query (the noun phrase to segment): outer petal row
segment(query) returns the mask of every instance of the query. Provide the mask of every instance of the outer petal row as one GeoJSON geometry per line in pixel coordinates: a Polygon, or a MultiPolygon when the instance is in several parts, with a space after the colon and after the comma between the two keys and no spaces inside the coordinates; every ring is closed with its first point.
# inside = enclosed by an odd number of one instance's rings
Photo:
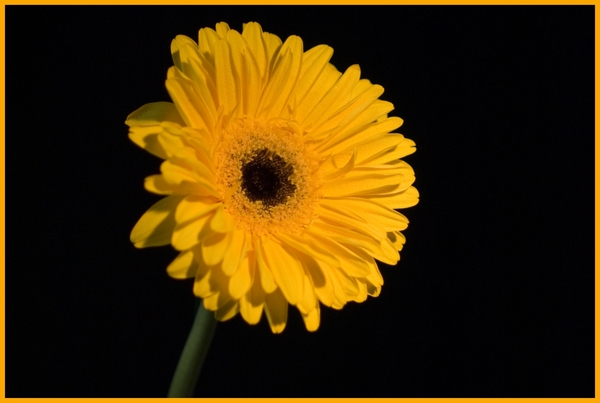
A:
{"type": "Polygon", "coordinates": [[[184,197],[177,195],[172,195],[164,198],[155,203],[138,221],[131,232],[130,239],[133,244],[139,248],[154,246],[162,246],[170,243],[172,234],[175,227],[175,210],[184,197]]]}

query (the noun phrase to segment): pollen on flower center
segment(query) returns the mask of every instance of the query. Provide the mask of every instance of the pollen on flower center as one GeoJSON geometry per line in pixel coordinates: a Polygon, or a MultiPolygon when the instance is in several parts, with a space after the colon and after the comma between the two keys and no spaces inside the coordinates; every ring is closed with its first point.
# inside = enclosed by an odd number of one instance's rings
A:
{"type": "Polygon", "coordinates": [[[293,167],[287,163],[283,158],[278,155],[270,153],[266,148],[259,151],[252,160],[242,166],[242,174],[241,187],[248,200],[254,202],[260,200],[265,207],[273,207],[286,201],[286,199],[294,194],[296,187],[289,179],[293,173],[293,167]]]}
{"type": "Polygon", "coordinates": [[[304,142],[300,133],[292,126],[285,122],[273,123],[244,118],[233,122],[223,132],[216,152],[217,162],[216,178],[218,189],[222,196],[227,210],[233,217],[238,227],[250,233],[261,235],[267,235],[283,230],[293,233],[299,233],[314,220],[314,212],[321,196],[319,190],[321,181],[318,169],[319,165],[316,155],[304,142]]]}

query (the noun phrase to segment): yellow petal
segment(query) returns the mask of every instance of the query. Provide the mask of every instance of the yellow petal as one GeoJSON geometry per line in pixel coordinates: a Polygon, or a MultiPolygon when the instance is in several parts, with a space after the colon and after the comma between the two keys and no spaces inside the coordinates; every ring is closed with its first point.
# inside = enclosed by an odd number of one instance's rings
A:
{"type": "Polygon", "coordinates": [[[398,158],[402,158],[403,157],[411,154],[415,152],[416,150],[416,143],[412,140],[405,138],[403,142],[397,147],[398,154],[398,158]]]}
{"type": "Polygon", "coordinates": [[[211,266],[209,272],[209,279],[210,287],[213,292],[205,297],[204,298],[204,306],[208,309],[214,311],[224,306],[230,302],[232,298],[228,291],[228,283],[230,279],[229,277],[225,276],[218,266],[211,266]]]}
{"type": "Polygon", "coordinates": [[[211,74],[215,69],[211,66],[207,65],[206,59],[195,50],[188,46],[182,49],[182,52],[194,53],[184,65],[184,71],[185,75],[176,74],[166,80],[175,80],[179,83],[172,82],[171,85],[181,85],[181,88],[173,88],[174,93],[176,93],[180,96],[182,101],[186,99],[193,102],[187,105],[195,110],[190,112],[190,119],[197,119],[197,127],[202,128],[206,128],[207,132],[211,133],[217,118],[214,100],[214,83],[211,74]]]}
{"type": "Polygon", "coordinates": [[[296,83],[302,61],[303,45],[302,40],[298,36],[292,35],[284,42],[279,51],[278,59],[275,61],[274,70],[264,91],[259,106],[259,116],[268,119],[275,117],[288,117],[285,113],[285,106],[296,83]]]}
{"type": "Polygon", "coordinates": [[[227,34],[227,39],[230,45],[231,57],[235,71],[234,78],[237,86],[237,90],[236,94],[237,98],[236,110],[239,113],[254,117],[256,110],[262,91],[262,80],[257,63],[244,37],[234,30],[230,30],[227,34]]]}
{"type": "MultiPolygon", "coordinates": [[[[414,171],[411,166],[404,161],[400,160],[393,160],[395,161],[390,161],[383,165],[365,165],[357,167],[347,174],[345,178],[357,177],[363,175],[376,174],[391,175],[402,175],[402,180],[397,185],[396,187],[390,187],[389,190],[384,190],[380,192],[380,194],[397,193],[405,190],[413,184],[415,180],[414,171]]],[[[378,194],[364,195],[363,197],[379,196],[378,194]]]]}
{"type": "Polygon", "coordinates": [[[342,227],[348,227],[352,229],[358,230],[370,236],[375,239],[379,239],[385,235],[384,229],[380,226],[378,222],[369,222],[355,212],[341,209],[339,207],[336,203],[336,199],[332,200],[328,199],[322,199],[319,206],[316,211],[319,217],[321,217],[342,227]]]}
{"type": "Polygon", "coordinates": [[[408,219],[403,215],[375,201],[363,198],[353,197],[348,198],[330,199],[330,202],[335,204],[338,209],[344,211],[353,211],[360,212],[361,216],[368,222],[376,222],[387,232],[407,229],[408,223],[408,219]]]}
{"type": "Polygon", "coordinates": [[[353,98],[362,93],[373,85],[370,81],[370,80],[363,78],[358,81],[354,86],[352,90],[352,96],[353,98]]]}
{"type": "Polygon", "coordinates": [[[331,307],[334,303],[335,298],[334,294],[333,285],[329,277],[324,274],[323,269],[315,259],[307,255],[301,260],[305,269],[305,273],[310,276],[317,298],[325,305],[331,307]]]}
{"type": "MultiPolygon", "coordinates": [[[[385,255],[384,256],[389,260],[381,259],[380,260],[384,262],[391,265],[395,265],[400,260],[400,256],[398,250],[387,236],[381,240],[381,245],[385,255]]],[[[380,256],[375,256],[378,260],[380,256]]]]}
{"type": "Polygon", "coordinates": [[[199,217],[199,218],[176,225],[172,235],[171,242],[174,248],[181,251],[189,249],[200,243],[208,236],[212,233],[208,224],[209,220],[212,218],[213,212],[212,210],[199,217]]]}
{"type": "Polygon", "coordinates": [[[190,169],[186,167],[179,164],[174,163],[173,161],[168,160],[161,163],[161,171],[166,182],[171,185],[176,186],[182,186],[186,185],[190,186],[190,190],[192,185],[197,185],[194,177],[190,169]]]}
{"type": "Polygon", "coordinates": [[[265,296],[265,312],[272,331],[274,333],[281,333],[285,328],[287,320],[288,306],[286,299],[280,290],[278,288],[273,292],[265,296]]]}
{"type": "Polygon", "coordinates": [[[160,200],[151,207],[139,220],[134,227],[130,235],[130,240],[138,248],[153,246],[159,246],[166,245],[170,243],[175,224],[174,214],[178,204],[180,203],[183,198],[183,196],[168,196],[160,200]]]}
{"type": "Polygon", "coordinates": [[[179,254],[175,259],[167,268],[167,272],[170,277],[178,279],[185,279],[195,277],[198,266],[197,262],[194,260],[193,251],[184,251],[179,254]]]}
{"type": "Polygon", "coordinates": [[[231,243],[229,253],[225,254],[223,260],[222,269],[225,274],[229,276],[233,274],[238,270],[240,263],[246,254],[247,249],[248,247],[247,243],[247,239],[245,233],[239,230],[234,229],[231,234],[231,243]]]}
{"type": "MultiPolygon", "coordinates": [[[[226,289],[220,289],[215,293],[210,295],[203,299],[204,305],[207,310],[216,311],[223,308],[227,307],[231,308],[232,302],[236,302],[238,301],[232,300],[226,289]]],[[[238,307],[235,309],[239,309],[239,305],[238,307]]],[[[238,312],[236,311],[234,314],[238,312]]]]}
{"type": "Polygon", "coordinates": [[[342,270],[338,270],[333,268],[330,273],[332,277],[336,277],[340,284],[342,288],[346,301],[352,301],[359,293],[359,288],[357,279],[349,275],[342,270]]]}
{"type": "MultiPolygon", "coordinates": [[[[186,139],[189,144],[190,148],[194,150],[197,161],[209,170],[211,181],[214,177],[215,167],[215,162],[212,155],[208,150],[208,149],[213,146],[209,143],[209,139],[205,137],[201,139],[199,138],[188,138],[186,139]]],[[[189,128],[183,128],[184,131],[189,128]]]]}
{"type": "Polygon", "coordinates": [[[366,234],[358,232],[354,229],[331,224],[321,218],[317,218],[312,224],[311,229],[318,230],[321,234],[326,236],[331,239],[340,243],[354,251],[351,246],[366,250],[369,254],[385,263],[393,265],[398,261],[397,254],[395,250],[390,253],[387,249],[384,249],[379,238],[374,238],[366,234]]]}
{"type": "Polygon", "coordinates": [[[417,204],[419,200],[419,193],[416,188],[411,186],[407,189],[401,192],[383,195],[368,196],[369,199],[377,202],[389,208],[398,209],[411,207],[417,204]]]}
{"type": "Polygon", "coordinates": [[[202,178],[212,186],[215,187],[214,165],[211,157],[207,155],[205,150],[202,149],[203,146],[198,139],[188,138],[185,146],[175,150],[170,158],[172,162],[188,169],[194,177],[202,178]]]}
{"type": "Polygon", "coordinates": [[[242,35],[245,39],[250,49],[257,64],[260,76],[264,76],[267,68],[267,62],[268,64],[266,49],[266,45],[263,38],[263,32],[261,26],[255,22],[249,22],[244,27],[242,35]]]}
{"type": "Polygon", "coordinates": [[[179,193],[185,193],[203,196],[212,196],[220,199],[220,196],[211,182],[209,178],[199,176],[190,170],[191,168],[185,166],[185,162],[172,158],[161,163],[161,172],[165,181],[170,185],[174,186],[179,193]]]}
{"type": "Polygon", "coordinates": [[[221,321],[225,321],[230,319],[236,315],[239,311],[239,302],[235,300],[231,300],[226,303],[218,308],[215,312],[215,319],[221,321]]]}
{"type": "Polygon", "coordinates": [[[356,281],[357,287],[358,287],[358,291],[356,295],[352,298],[352,301],[360,303],[365,301],[367,299],[368,293],[368,292],[365,279],[361,279],[356,281]]]}
{"type": "Polygon", "coordinates": [[[301,313],[308,313],[313,310],[318,303],[313,284],[309,276],[304,272],[303,281],[303,293],[300,300],[297,305],[297,306],[301,313]]]}
{"type": "Polygon", "coordinates": [[[219,106],[223,108],[223,114],[230,114],[235,108],[238,103],[236,79],[235,76],[237,75],[231,62],[230,47],[227,41],[222,39],[215,42],[215,60],[216,82],[219,106]]]}
{"type": "MultiPolygon", "coordinates": [[[[368,174],[383,174],[388,176],[395,175],[413,174],[412,168],[407,164],[403,161],[398,160],[396,161],[391,161],[385,164],[379,165],[370,165],[372,164],[357,166],[351,171],[344,176],[347,178],[351,178],[360,176],[368,174]]],[[[405,182],[403,181],[397,185],[400,186],[405,182]]]]}
{"type": "Polygon", "coordinates": [[[222,204],[216,211],[211,221],[211,229],[216,232],[223,233],[227,233],[232,231],[235,227],[235,223],[233,219],[229,213],[225,210],[222,204]]]}
{"type": "Polygon", "coordinates": [[[304,53],[303,58],[302,67],[295,92],[295,96],[298,104],[302,103],[306,95],[311,91],[319,76],[323,72],[333,53],[333,49],[326,45],[318,45],[304,53]]]}
{"type": "MultiPolygon", "coordinates": [[[[362,161],[361,164],[367,164],[372,165],[385,164],[391,161],[394,161],[407,155],[414,153],[416,150],[415,143],[411,140],[404,138],[401,143],[392,148],[384,149],[362,161]]],[[[396,136],[400,136],[397,134],[390,134],[396,136]]]]}
{"type": "Polygon", "coordinates": [[[182,44],[179,50],[179,55],[181,62],[181,67],[179,70],[183,72],[188,78],[191,78],[190,71],[192,61],[201,62],[201,56],[197,44],[189,38],[189,42],[182,44]]]}
{"type": "Polygon", "coordinates": [[[246,51],[247,46],[242,36],[238,31],[234,30],[229,30],[226,35],[226,39],[229,45],[230,53],[230,58],[233,65],[234,70],[240,74],[241,74],[242,60],[246,51]]]}
{"type": "Polygon", "coordinates": [[[180,126],[175,134],[173,128],[170,124],[165,127],[161,125],[162,131],[158,135],[158,141],[163,149],[165,150],[166,154],[170,157],[179,149],[187,146],[186,142],[182,135],[180,126]]]}
{"type": "Polygon", "coordinates": [[[406,240],[403,234],[399,232],[395,231],[396,232],[390,232],[386,235],[388,235],[388,239],[392,242],[393,246],[398,250],[402,250],[403,246],[406,241],[406,240]]]}
{"type": "Polygon", "coordinates": [[[320,324],[320,310],[318,302],[316,306],[312,311],[311,311],[307,314],[302,313],[302,317],[304,321],[307,330],[312,332],[317,330],[320,324]]]}
{"type": "Polygon", "coordinates": [[[354,168],[356,161],[356,150],[352,154],[337,154],[333,156],[328,159],[321,165],[322,177],[324,181],[330,181],[338,178],[350,172],[354,168]]]}
{"type": "Polygon", "coordinates": [[[228,24],[224,22],[220,22],[216,24],[216,29],[217,35],[221,38],[226,38],[229,30],[230,30],[230,28],[228,24]]]}
{"type": "Polygon", "coordinates": [[[164,130],[159,126],[134,126],[130,128],[129,135],[130,140],[140,147],[154,155],[162,159],[167,159],[168,157],[166,152],[158,140],[159,134],[164,130]]]}
{"type": "Polygon", "coordinates": [[[376,291],[374,292],[369,291],[369,295],[378,296],[382,285],[384,284],[383,278],[376,264],[373,262],[372,266],[371,264],[372,269],[371,273],[364,279],[367,281],[367,286],[372,285],[376,288],[376,291]]]}
{"type": "Polygon", "coordinates": [[[329,63],[327,63],[308,92],[301,101],[297,103],[296,110],[296,119],[300,122],[305,122],[315,109],[318,109],[319,103],[328,92],[335,84],[342,75],[334,66],[329,63]]]}
{"type": "Polygon", "coordinates": [[[191,60],[190,67],[191,84],[196,95],[198,96],[199,102],[196,106],[199,114],[206,125],[209,132],[209,134],[214,126],[217,119],[216,107],[214,101],[214,92],[216,88],[209,72],[204,68],[202,63],[206,64],[206,62],[201,59],[200,61],[195,60],[191,60]]]}
{"type": "Polygon", "coordinates": [[[242,261],[238,269],[231,277],[229,284],[229,292],[234,299],[240,299],[249,291],[252,284],[252,278],[250,273],[254,271],[255,259],[253,252],[246,255],[242,261]]]}
{"type": "MultiPolygon", "coordinates": [[[[389,102],[376,99],[368,107],[354,117],[354,119],[344,122],[343,126],[333,131],[332,134],[317,148],[321,152],[326,152],[335,144],[339,143],[350,137],[358,136],[361,132],[380,119],[386,117],[388,112],[394,109],[394,105],[389,102]]],[[[354,143],[356,144],[359,142],[355,140],[354,143]]]]}
{"type": "MultiPolygon", "coordinates": [[[[404,141],[404,136],[397,134],[388,134],[386,135],[378,136],[362,143],[357,146],[357,165],[361,165],[363,163],[369,163],[375,165],[369,161],[376,160],[380,160],[380,154],[388,154],[400,144],[404,141]]],[[[394,160],[394,158],[392,158],[386,161],[381,164],[394,160]]]]}
{"type": "Polygon", "coordinates": [[[315,107],[303,122],[303,126],[312,133],[313,128],[319,137],[324,136],[324,133],[318,129],[320,125],[326,121],[350,100],[352,87],[358,80],[360,76],[360,69],[357,64],[349,67],[323,98],[315,107]]]}
{"type": "Polygon", "coordinates": [[[325,183],[322,187],[325,196],[330,198],[356,196],[381,193],[397,188],[404,178],[404,176],[400,174],[393,175],[373,173],[363,173],[363,174],[350,177],[345,177],[325,183]]]}
{"type": "Polygon", "coordinates": [[[192,195],[187,195],[179,204],[175,213],[175,219],[177,223],[182,224],[205,215],[208,213],[221,207],[223,203],[216,202],[213,198],[204,196],[192,195]]]}
{"type": "Polygon", "coordinates": [[[339,132],[343,130],[357,118],[361,113],[369,108],[383,92],[383,87],[376,85],[372,85],[365,91],[344,105],[319,126],[314,128],[314,132],[331,132],[330,138],[334,138],[339,132]]]}
{"type": "Polygon", "coordinates": [[[321,260],[335,267],[339,267],[340,261],[329,251],[323,248],[312,240],[302,236],[302,235],[279,233],[275,237],[284,243],[305,254],[313,257],[319,260],[321,260]]]}
{"type": "Polygon", "coordinates": [[[314,231],[307,230],[304,235],[311,238],[335,255],[341,261],[340,269],[352,276],[359,277],[365,277],[369,272],[368,266],[361,258],[344,246],[339,243],[328,238],[314,231]]]}
{"type": "MultiPolygon", "coordinates": [[[[375,262],[374,258],[368,255],[365,251],[355,247],[348,247],[352,251],[363,258],[365,262],[369,267],[369,274],[363,278],[368,279],[374,284],[381,286],[383,283],[383,279],[377,267],[377,263],[375,262]]],[[[399,259],[399,255],[397,250],[393,249],[392,253],[394,253],[396,257],[391,265],[394,265],[399,259]]],[[[362,278],[357,278],[357,280],[362,281],[362,278]]],[[[389,242],[389,240],[385,237],[385,241],[389,242]]]]}
{"type": "Polygon", "coordinates": [[[260,274],[261,284],[266,293],[272,293],[277,287],[276,283],[270,268],[267,261],[265,257],[265,253],[263,250],[262,242],[256,237],[253,240],[253,246],[256,253],[257,263],[259,270],[260,274]]]}
{"type": "MultiPolygon", "coordinates": [[[[220,305],[219,306],[219,301],[220,293],[217,291],[203,298],[203,304],[205,309],[212,311],[214,311],[218,309],[220,305]]],[[[226,300],[223,304],[223,306],[226,302],[230,302],[226,300]]]]}
{"type": "MultiPolygon", "coordinates": [[[[326,279],[326,283],[329,284],[331,289],[333,293],[333,302],[331,307],[335,309],[340,309],[344,306],[348,299],[345,291],[339,276],[335,268],[322,262],[318,262],[326,279]]],[[[321,299],[321,294],[318,293],[318,289],[316,287],[317,294],[321,302],[325,304],[325,300],[321,299]]]]}
{"type": "Polygon", "coordinates": [[[209,60],[213,60],[214,56],[215,43],[219,40],[219,36],[217,34],[213,29],[209,28],[203,28],[199,30],[199,40],[198,44],[200,52],[209,60]]]}
{"type": "Polygon", "coordinates": [[[201,252],[198,252],[199,248],[192,249],[195,259],[198,264],[198,268],[196,274],[194,282],[193,291],[195,295],[203,299],[217,292],[215,288],[214,282],[211,284],[211,272],[212,268],[206,265],[202,260],[201,256],[201,252]]]}
{"type": "Polygon", "coordinates": [[[185,125],[196,128],[208,128],[207,123],[195,106],[201,103],[198,96],[194,93],[189,85],[181,79],[176,78],[166,79],[166,87],[178,110],[185,123],[185,125]]]}
{"type": "Polygon", "coordinates": [[[263,40],[265,44],[267,59],[267,72],[266,70],[265,78],[270,75],[270,71],[273,67],[273,63],[275,59],[276,55],[279,51],[282,45],[281,39],[277,36],[273,34],[267,32],[263,32],[263,40]]]}
{"type": "Polygon", "coordinates": [[[259,322],[262,314],[266,295],[255,272],[255,276],[251,288],[240,300],[240,311],[243,318],[250,324],[255,324],[259,322]]]}
{"type": "Polygon", "coordinates": [[[274,278],[276,283],[283,293],[290,304],[295,305],[300,299],[302,295],[303,281],[303,268],[297,256],[288,246],[279,244],[276,242],[272,241],[263,244],[263,259],[267,264],[274,278]]]}
{"type": "Polygon", "coordinates": [[[376,285],[371,282],[366,278],[364,280],[366,287],[368,296],[378,297],[380,295],[381,291],[381,286],[376,285]]]}
{"type": "Polygon", "coordinates": [[[183,63],[188,63],[188,58],[181,55],[181,49],[187,46],[197,48],[197,44],[190,38],[184,35],[177,35],[171,43],[171,52],[174,64],[178,69],[183,71],[183,63]]]}
{"type": "Polygon", "coordinates": [[[259,104],[262,91],[262,82],[258,65],[251,53],[246,53],[244,58],[242,60],[241,83],[242,88],[243,108],[243,112],[247,115],[252,117],[256,116],[257,109],[259,104]]]}
{"type": "Polygon", "coordinates": [[[144,184],[144,188],[148,191],[156,194],[165,195],[171,195],[174,191],[174,187],[170,186],[164,179],[161,175],[152,175],[145,178],[144,184]]]}
{"type": "Polygon", "coordinates": [[[347,130],[337,136],[330,141],[324,144],[320,150],[322,152],[329,152],[334,154],[355,148],[359,143],[377,136],[389,133],[402,125],[403,121],[400,117],[391,117],[380,121],[371,123],[357,131],[347,130]]]}
{"type": "Polygon", "coordinates": [[[227,252],[231,243],[231,239],[232,237],[230,233],[213,233],[202,240],[202,256],[207,265],[215,265],[221,262],[224,256],[227,252]]]}
{"type": "Polygon", "coordinates": [[[153,126],[158,125],[164,121],[168,121],[182,125],[185,123],[173,103],[169,102],[155,102],[146,104],[129,114],[125,122],[129,126],[153,126]]]}

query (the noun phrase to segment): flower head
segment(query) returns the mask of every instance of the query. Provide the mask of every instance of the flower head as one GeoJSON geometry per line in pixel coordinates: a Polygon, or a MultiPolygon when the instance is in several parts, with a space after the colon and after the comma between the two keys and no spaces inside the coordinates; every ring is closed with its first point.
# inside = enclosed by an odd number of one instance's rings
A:
{"type": "Polygon", "coordinates": [[[329,61],[334,50],[323,44],[304,51],[301,38],[292,35],[283,43],[277,36],[263,31],[259,23],[249,22],[240,34],[224,23],[200,30],[198,44],[186,36],[177,36],[170,47],[175,65],[168,70],[166,86],[173,102],[148,103],[128,116],[131,141],[164,160],[159,174],[146,177],[145,189],[165,197],[152,206],[132,229],[131,240],[137,248],[171,244],[180,253],[166,270],[173,279],[195,278],[193,291],[222,322],[239,313],[249,324],[256,324],[264,310],[273,332],[281,332],[286,327],[288,304],[298,307],[308,330],[317,330],[320,320],[320,304],[340,310],[349,301],[361,302],[379,294],[383,281],[375,260],[393,265],[398,262],[408,220],[394,209],[409,207],[418,203],[418,191],[411,186],[415,178],[411,166],[399,159],[415,151],[414,142],[392,132],[403,123],[399,117],[387,117],[394,105],[378,99],[384,89],[361,77],[357,64],[340,73],[329,61]]]}

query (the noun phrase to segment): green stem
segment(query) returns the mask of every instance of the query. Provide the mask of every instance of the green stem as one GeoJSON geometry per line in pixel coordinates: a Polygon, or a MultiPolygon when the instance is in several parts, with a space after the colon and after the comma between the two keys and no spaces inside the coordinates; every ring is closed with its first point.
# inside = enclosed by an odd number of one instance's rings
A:
{"type": "Polygon", "coordinates": [[[200,371],[212,339],[216,326],[217,321],[215,320],[213,312],[206,310],[203,305],[202,300],[198,305],[193,325],[183,350],[172,380],[167,397],[192,397],[193,395],[200,371]]]}

